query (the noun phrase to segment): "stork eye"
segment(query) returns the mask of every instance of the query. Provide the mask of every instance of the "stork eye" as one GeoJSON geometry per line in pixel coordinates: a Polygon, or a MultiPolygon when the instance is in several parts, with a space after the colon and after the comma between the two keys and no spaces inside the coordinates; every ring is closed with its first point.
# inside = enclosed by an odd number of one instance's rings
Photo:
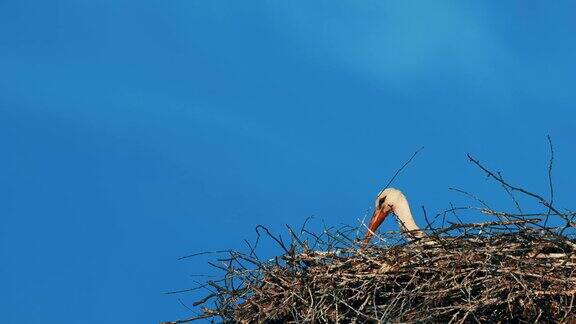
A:
{"type": "Polygon", "coordinates": [[[378,204],[378,205],[380,208],[385,201],[386,199],[386,196],[383,196],[385,197],[379,199],[378,204]]]}

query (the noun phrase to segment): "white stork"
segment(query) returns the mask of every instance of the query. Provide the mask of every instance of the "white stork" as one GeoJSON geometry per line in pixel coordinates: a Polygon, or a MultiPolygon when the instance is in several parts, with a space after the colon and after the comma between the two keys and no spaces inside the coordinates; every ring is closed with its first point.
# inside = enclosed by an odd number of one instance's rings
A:
{"type": "MultiPolygon", "coordinates": [[[[366,232],[364,240],[364,247],[366,246],[377,229],[390,212],[393,212],[399,224],[400,230],[409,240],[414,239],[421,239],[427,236],[416,224],[410,210],[408,202],[403,193],[397,189],[393,188],[384,188],[378,195],[375,201],[375,208],[366,232]]],[[[553,259],[556,258],[562,258],[566,257],[566,253],[541,253],[538,251],[534,251],[529,254],[530,257],[553,259]]],[[[576,244],[575,244],[566,239],[565,243],[572,247],[573,251],[576,251],[576,244]]],[[[436,245],[434,241],[423,240],[422,243],[426,245],[436,245]]],[[[386,264],[382,269],[389,269],[386,264]]]]}
{"type": "Polygon", "coordinates": [[[416,224],[411,213],[408,201],[401,191],[393,188],[386,188],[379,193],[375,201],[375,205],[374,212],[371,218],[364,240],[364,244],[367,244],[382,222],[390,212],[393,212],[399,224],[401,231],[409,238],[421,238],[427,236],[416,224]]]}

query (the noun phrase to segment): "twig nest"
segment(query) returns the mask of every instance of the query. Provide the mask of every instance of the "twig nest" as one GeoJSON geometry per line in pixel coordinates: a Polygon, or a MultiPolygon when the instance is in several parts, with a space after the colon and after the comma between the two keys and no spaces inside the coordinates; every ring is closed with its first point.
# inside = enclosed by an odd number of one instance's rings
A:
{"type": "Polygon", "coordinates": [[[576,312],[573,307],[576,284],[574,262],[576,255],[570,239],[525,229],[516,233],[457,237],[433,237],[435,244],[423,244],[416,242],[384,247],[372,246],[362,250],[354,248],[316,252],[310,251],[289,255],[290,263],[267,263],[250,272],[234,269],[230,272],[241,284],[239,290],[221,290],[217,308],[212,310],[227,320],[244,323],[265,322],[295,323],[300,322],[406,322],[529,321],[566,322],[576,320],[576,312]]]}

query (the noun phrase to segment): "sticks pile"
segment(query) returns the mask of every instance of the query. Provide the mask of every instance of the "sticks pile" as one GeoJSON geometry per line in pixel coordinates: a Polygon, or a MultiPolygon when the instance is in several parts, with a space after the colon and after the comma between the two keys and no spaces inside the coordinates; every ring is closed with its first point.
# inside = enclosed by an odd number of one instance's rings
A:
{"type": "Polygon", "coordinates": [[[328,253],[306,252],[284,256],[287,262],[285,266],[272,265],[261,268],[261,280],[246,280],[246,299],[228,316],[238,322],[247,323],[271,321],[288,322],[410,322],[419,321],[424,322],[547,321],[564,322],[576,319],[576,311],[573,306],[576,287],[574,243],[557,237],[526,230],[513,234],[460,236],[454,239],[434,237],[431,244],[416,242],[396,246],[334,251],[328,253]]]}
{"type": "MultiPolygon", "coordinates": [[[[376,244],[364,247],[357,238],[364,228],[326,229],[319,235],[302,228],[298,233],[288,226],[291,242],[286,242],[262,226],[257,226],[258,239],[255,245],[249,245],[249,252],[227,251],[215,266],[222,271],[221,279],[208,282],[200,287],[209,288],[207,296],[193,305],[201,309],[201,314],[171,323],[184,323],[203,318],[242,323],[375,322],[445,322],[454,323],[483,322],[576,322],[576,243],[573,232],[576,213],[557,209],[553,204],[553,191],[548,199],[507,183],[500,173],[494,173],[469,156],[469,160],[504,187],[518,209],[518,213],[496,212],[483,201],[459,189],[453,189],[476,200],[482,207],[454,207],[436,216],[452,213],[460,221],[438,228],[431,225],[425,212],[427,238],[411,241],[396,232],[376,235],[376,244]],[[262,262],[255,252],[261,234],[269,235],[283,251],[282,255],[262,262]],[[463,223],[455,213],[464,209],[478,212],[498,220],[482,223],[463,223]],[[533,213],[524,213],[513,193],[518,193],[536,201],[546,210],[533,213]],[[556,228],[548,224],[553,217],[556,221],[556,228]]],[[[549,176],[551,189],[551,165],[550,161],[549,176]]]]}
{"type": "Polygon", "coordinates": [[[201,318],[218,317],[227,322],[250,323],[260,322],[277,323],[326,322],[498,322],[520,321],[571,322],[576,321],[576,308],[573,301],[576,291],[576,242],[570,238],[558,235],[548,229],[535,226],[532,220],[518,220],[468,224],[456,224],[438,232],[452,234],[448,237],[434,232],[423,240],[406,242],[396,233],[380,239],[393,243],[362,248],[347,237],[354,229],[347,229],[325,232],[313,240],[314,249],[309,247],[310,242],[294,237],[291,244],[285,244],[278,237],[274,237],[285,249],[285,254],[266,262],[258,262],[253,251],[247,254],[229,251],[229,257],[220,260],[228,265],[222,268],[225,273],[223,280],[208,282],[215,291],[196,305],[202,306],[213,300],[212,307],[204,307],[202,315],[173,323],[181,323],[201,318]]]}

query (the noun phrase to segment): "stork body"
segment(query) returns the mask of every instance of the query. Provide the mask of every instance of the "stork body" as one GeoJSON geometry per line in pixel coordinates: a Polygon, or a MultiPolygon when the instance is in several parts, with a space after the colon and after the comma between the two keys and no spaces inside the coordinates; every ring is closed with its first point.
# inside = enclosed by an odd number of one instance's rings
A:
{"type": "Polygon", "coordinates": [[[364,243],[367,244],[382,222],[389,214],[391,211],[396,217],[401,231],[408,239],[421,238],[427,235],[417,226],[411,213],[407,199],[402,192],[394,188],[386,188],[379,193],[375,201],[375,205],[374,212],[372,216],[364,239],[364,243]]]}

